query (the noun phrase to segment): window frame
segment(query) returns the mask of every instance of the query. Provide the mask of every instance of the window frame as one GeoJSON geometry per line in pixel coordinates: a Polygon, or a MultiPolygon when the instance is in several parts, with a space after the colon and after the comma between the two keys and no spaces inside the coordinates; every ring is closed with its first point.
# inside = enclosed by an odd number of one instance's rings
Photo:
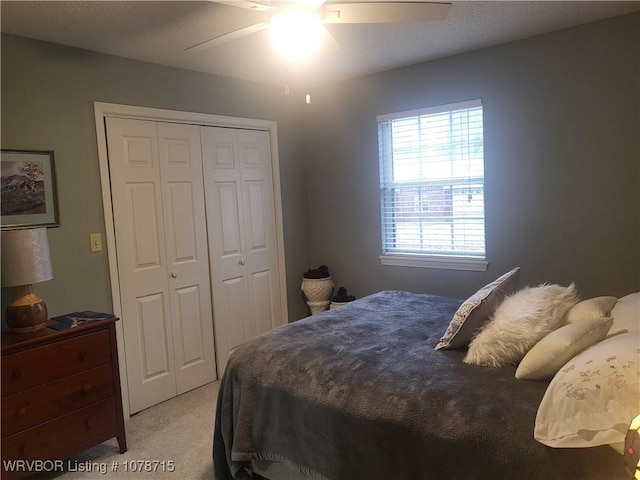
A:
{"type": "MultiPolygon", "coordinates": [[[[440,254],[432,252],[424,253],[409,251],[385,251],[387,246],[384,202],[385,204],[385,194],[384,190],[389,188],[389,183],[401,183],[399,182],[390,182],[393,159],[389,158],[389,154],[393,151],[393,147],[384,143],[391,137],[381,135],[381,125],[392,121],[424,115],[443,113],[461,109],[481,107],[484,124],[484,109],[481,98],[467,101],[444,104],[430,107],[379,115],[377,116],[379,155],[380,205],[381,209],[380,225],[382,236],[382,254],[378,257],[382,265],[427,268],[473,271],[486,271],[488,266],[486,255],[486,203],[483,197],[483,231],[484,251],[482,255],[474,256],[470,255],[440,254]]],[[[420,183],[426,187],[433,181],[409,180],[405,184],[420,183]]],[[[482,178],[482,187],[484,196],[485,173],[483,165],[482,178]]],[[[484,125],[483,127],[483,159],[484,163],[484,125]]],[[[454,178],[450,176],[447,180],[454,178]]]]}

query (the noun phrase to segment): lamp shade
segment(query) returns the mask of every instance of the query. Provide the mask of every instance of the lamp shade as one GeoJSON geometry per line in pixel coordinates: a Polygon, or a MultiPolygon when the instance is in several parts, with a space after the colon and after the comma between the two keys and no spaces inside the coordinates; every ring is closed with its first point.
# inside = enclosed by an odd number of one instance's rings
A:
{"type": "Polygon", "coordinates": [[[1,283],[3,287],[21,286],[51,280],[53,277],[48,240],[46,228],[27,229],[3,231],[1,235],[1,283]]]}

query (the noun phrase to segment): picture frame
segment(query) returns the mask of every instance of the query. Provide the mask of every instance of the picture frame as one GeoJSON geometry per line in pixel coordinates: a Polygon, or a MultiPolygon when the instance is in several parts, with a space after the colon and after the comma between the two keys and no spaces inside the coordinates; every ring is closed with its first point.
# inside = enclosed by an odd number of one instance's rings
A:
{"type": "Polygon", "coordinates": [[[59,227],[59,221],[55,175],[54,152],[49,151],[1,149],[0,170],[0,229],[5,230],[38,227],[59,227]]]}

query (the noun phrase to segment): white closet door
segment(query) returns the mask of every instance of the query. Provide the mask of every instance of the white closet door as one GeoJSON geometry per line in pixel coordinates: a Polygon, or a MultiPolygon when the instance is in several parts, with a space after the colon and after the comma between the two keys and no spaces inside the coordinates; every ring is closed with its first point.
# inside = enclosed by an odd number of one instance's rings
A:
{"type": "Polygon", "coordinates": [[[254,336],[274,328],[283,323],[276,240],[275,213],[269,136],[267,132],[210,127],[201,127],[201,132],[212,287],[214,294],[215,331],[219,374],[223,373],[230,350],[254,336]]]}
{"type": "Polygon", "coordinates": [[[116,240],[122,308],[122,318],[124,334],[130,408],[131,414],[176,395],[176,386],[170,300],[164,231],[164,221],[156,122],[108,118],[107,123],[107,136],[116,240]]]}
{"type": "Polygon", "coordinates": [[[176,374],[177,393],[181,394],[216,379],[212,310],[204,197],[200,135],[199,127],[194,125],[158,123],[159,152],[163,190],[163,204],[169,289],[176,374]]]}
{"type": "Polygon", "coordinates": [[[264,131],[238,130],[238,139],[241,175],[243,190],[243,213],[245,233],[246,273],[249,286],[252,330],[252,334],[261,334],[282,324],[282,317],[276,234],[276,224],[269,134],[264,131]]]}
{"type": "Polygon", "coordinates": [[[130,409],[133,413],[216,379],[213,327],[203,192],[200,135],[199,126],[108,118],[107,131],[113,207],[117,248],[130,409]]]}

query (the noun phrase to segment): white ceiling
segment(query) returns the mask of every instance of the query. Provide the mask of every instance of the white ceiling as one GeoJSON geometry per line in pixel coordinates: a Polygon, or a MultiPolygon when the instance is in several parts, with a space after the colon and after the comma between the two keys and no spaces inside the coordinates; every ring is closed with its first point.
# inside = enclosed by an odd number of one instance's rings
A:
{"type": "MultiPolygon", "coordinates": [[[[290,82],[302,81],[304,67],[285,66],[272,50],[264,31],[221,45],[197,52],[183,52],[187,48],[213,37],[250,24],[258,20],[254,11],[207,1],[4,1],[0,3],[2,32],[165,65],[277,85],[283,85],[287,74],[290,82]]],[[[419,23],[387,24],[333,25],[328,27],[337,42],[326,41],[308,65],[310,83],[314,85],[368,74],[515,40],[640,10],[640,1],[454,1],[446,20],[419,23]]]]}

